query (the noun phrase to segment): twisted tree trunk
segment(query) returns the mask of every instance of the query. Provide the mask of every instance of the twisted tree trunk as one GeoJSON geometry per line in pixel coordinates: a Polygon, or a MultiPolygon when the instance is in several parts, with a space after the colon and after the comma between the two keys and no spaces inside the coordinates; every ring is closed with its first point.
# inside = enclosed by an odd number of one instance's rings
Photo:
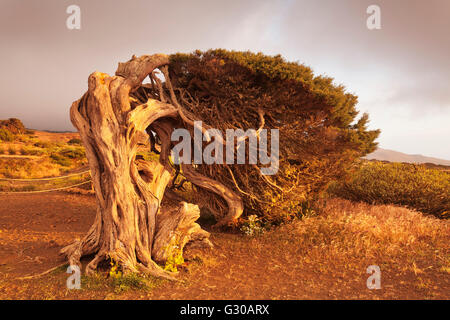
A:
{"type": "Polygon", "coordinates": [[[85,237],[62,249],[60,253],[65,254],[71,264],[80,265],[80,257],[88,255],[95,255],[86,268],[87,275],[94,271],[101,260],[112,259],[120,264],[125,272],[138,272],[173,279],[175,274],[163,270],[156,262],[164,262],[177,249],[183,249],[184,245],[190,241],[195,241],[210,245],[208,233],[195,222],[199,216],[198,206],[181,202],[177,208],[169,210],[161,210],[161,202],[167,186],[173,177],[174,171],[167,163],[168,152],[170,152],[170,132],[166,132],[164,151],[159,162],[151,162],[136,158],[138,146],[145,144],[150,140],[148,129],[153,123],[161,138],[164,133],[157,123],[157,119],[180,119],[180,109],[166,102],[162,94],[158,99],[150,98],[143,102],[135,99],[131,93],[139,89],[144,78],[152,73],[154,69],[169,64],[167,55],[158,54],[150,56],[134,57],[126,63],[120,63],[115,76],[111,77],[104,73],[94,72],[89,76],[88,90],[81,99],[73,103],[70,111],[72,124],[79,130],[90,166],[98,207],[95,221],[85,237]]]}

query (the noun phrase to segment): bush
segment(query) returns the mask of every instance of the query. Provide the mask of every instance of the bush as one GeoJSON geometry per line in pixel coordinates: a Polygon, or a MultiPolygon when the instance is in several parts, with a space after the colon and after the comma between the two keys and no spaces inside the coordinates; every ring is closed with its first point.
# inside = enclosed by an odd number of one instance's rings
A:
{"type": "MultiPolygon", "coordinates": [[[[260,127],[264,117],[264,128],[279,130],[279,169],[274,176],[264,176],[256,165],[247,164],[233,166],[200,164],[195,166],[195,171],[226,186],[242,198],[244,206],[244,217],[254,215],[269,223],[280,223],[291,217],[308,214],[305,203],[312,202],[324,192],[330,182],[340,178],[355,160],[375,150],[379,130],[368,130],[368,114],[357,117],[357,97],[346,91],[344,86],[335,84],[334,79],[322,76],[315,76],[310,68],[295,62],[288,62],[279,55],[269,56],[259,53],[219,50],[197,51],[191,54],[175,54],[170,56],[169,72],[175,91],[188,113],[224,134],[229,128],[256,129],[260,127]]],[[[208,199],[208,208],[218,216],[225,214],[227,208],[220,196],[200,187],[196,189],[197,203],[208,199]]]]}
{"type": "Polygon", "coordinates": [[[37,191],[38,189],[39,188],[35,185],[25,185],[27,186],[18,187],[14,187],[10,190],[7,191],[18,192],[24,192],[37,191]]]}
{"type": "Polygon", "coordinates": [[[15,139],[15,135],[7,129],[1,128],[0,131],[0,141],[9,142],[13,141],[15,139]]]}
{"type": "Polygon", "coordinates": [[[85,153],[83,149],[79,148],[66,148],[61,151],[60,152],[61,155],[68,158],[73,159],[80,159],[85,157],[85,153]]]}
{"type": "Polygon", "coordinates": [[[54,147],[55,145],[54,143],[46,141],[38,141],[33,145],[36,147],[47,149],[54,147]]]}
{"type": "Polygon", "coordinates": [[[80,139],[74,138],[72,140],[71,138],[68,142],[68,144],[73,145],[82,145],[82,141],[80,139]]]}
{"type": "Polygon", "coordinates": [[[25,132],[27,130],[26,129],[22,122],[18,119],[14,118],[11,118],[7,120],[0,120],[0,129],[5,129],[13,133],[14,134],[21,134],[25,132]]]}
{"type": "Polygon", "coordinates": [[[71,166],[72,162],[71,163],[70,159],[64,157],[64,156],[54,153],[49,157],[56,163],[62,166],[71,166]]]}
{"type": "Polygon", "coordinates": [[[360,163],[347,180],[332,184],[329,189],[329,193],[347,199],[355,201],[362,201],[374,204],[398,204],[443,218],[448,218],[450,215],[450,172],[442,170],[428,168],[422,165],[394,163],[369,162],[365,161],[360,163]]]}
{"type": "Polygon", "coordinates": [[[37,148],[27,147],[25,146],[20,149],[20,153],[23,155],[42,155],[44,152],[41,150],[37,148]]]}
{"type": "Polygon", "coordinates": [[[15,155],[16,153],[16,149],[10,146],[8,149],[8,153],[11,155],[15,155]]]}
{"type": "Polygon", "coordinates": [[[248,216],[247,221],[244,222],[240,229],[243,233],[249,236],[253,236],[261,234],[265,231],[264,230],[259,220],[261,220],[255,215],[252,215],[248,216]]]}

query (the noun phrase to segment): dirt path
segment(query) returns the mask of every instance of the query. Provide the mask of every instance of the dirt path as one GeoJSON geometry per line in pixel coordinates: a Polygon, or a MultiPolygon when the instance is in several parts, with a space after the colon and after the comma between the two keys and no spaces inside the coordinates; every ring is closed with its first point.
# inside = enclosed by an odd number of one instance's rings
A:
{"type": "Polygon", "coordinates": [[[286,226],[255,238],[232,234],[214,233],[211,238],[216,247],[211,251],[200,251],[180,273],[181,283],[162,282],[151,291],[130,290],[118,293],[110,290],[70,290],[66,289],[67,274],[63,270],[34,280],[14,280],[18,277],[39,273],[64,262],[58,255],[58,249],[84,234],[92,223],[96,209],[94,196],[76,195],[62,192],[36,195],[10,195],[0,196],[0,299],[102,299],[106,298],[129,299],[383,299],[449,299],[449,272],[440,271],[442,267],[433,261],[415,260],[418,272],[401,267],[402,261],[393,262],[380,256],[376,262],[383,270],[381,290],[369,290],[366,286],[367,277],[366,270],[367,266],[374,263],[373,258],[358,256],[350,262],[327,258],[327,254],[315,255],[314,241],[307,245],[294,230],[295,226],[286,226]],[[302,240],[305,246],[299,245],[302,240]]]}

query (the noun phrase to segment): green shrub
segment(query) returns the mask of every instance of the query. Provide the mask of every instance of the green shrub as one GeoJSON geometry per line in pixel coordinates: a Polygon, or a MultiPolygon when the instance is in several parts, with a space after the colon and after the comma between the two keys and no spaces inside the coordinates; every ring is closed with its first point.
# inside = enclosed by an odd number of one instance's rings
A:
{"type": "Polygon", "coordinates": [[[70,139],[68,142],[68,144],[73,145],[82,145],[82,141],[81,140],[77,138],[72,138],[74,139],[70,139]]]}
{"type": "Polygon", "coordinates": [[[7,120],[0,120],[0,129],[5,129],[9,131],[14,134],[21,134],[25,132],[27,130],[26,129],[22,122],[18,119],[14,118],[11,118],[7,120]]]}
{"type": "Polygon", "coordinates": [[[147,279],[135,273],[129,273],[118,277],[112,278],[112,284],[114,287],[114,292],[118,293],[130,290],[139,290],[148,291],[154,287],[153,283],[147,279]]]}
{"type": "MultiPolygon", "coordinates": [[[[264,128],[279,130],[279,160],[276,174],[269,176],[262,175],[259,166],[248,164],[232,166],[198,164],[195,171],[226,186],[242,198],[244,207],[244,217],[254,215],[269,223],[281,223],[292,217],[309,214],[305,203],[312,202],[324,192],[330,182],[340,178],[358,158],[375,150],[379,130],[369,130],[367,113],[358,118],[357,96],[347,92],[344,86],[336,84],[333,78],[322,76],[315,76],[310,68],[295,62],[288,62],[279,55],[269,56],[259,53],[218,50],[196,51],[191,54],[178,53],[170,56],[169,72],[171,81],[180,100],[193,103],[183,103],[186,111],[222,133],[231,128],[259,128],[264,117],[264,128]],[[214,108],[210,108],[213,100],[214,108]]],[[[218,217],[226,214],[227,207],[219,196],[202,187],[197,187],[195,204],[208,199],[208,207],[218,217]]]]}
{"type": "Polygon", "coordinates": [[[24,146],[26,147],[21,147],[20,151],[20,154],[25,155],[34,155],[32,156],[38,155],[42,155],[44,153],[43,150],[36,148],[30,147],[24,146]]]}
{"type": "Polygon", "coordinates": [[[38,187],[35,185],[14,186],[9,185],[1,183],[0,184],[0,191],[3,192],[27,192],[34,191],[38,190],[38,187]]]}
{"type": "Polygon", "coordinates": [[[67,158],[74,159],[80,159],[85,157],[85,153],[83,149],[79,148],[66,148],[61,151],[60,152],[61,155],[67,158]]]}
{"type": "Polygon", "coordinates": [[[43,155],[44,153],[44,151],[40,149],[29,148],[28,150],[28,154],[33,155],[43,155]]]}
{"type": "Polygon", "coordinates": [[[1,128],[0,131],[0,141],[9,142],[14,141],[15,137],[15,135],[7,129],[1,128]]]}
{"type": "Polygon", "coordinates": [[[62,166],[71,166],[72,163],[71,160],[61,155],[54,153],[49,157],[56,163],[62,166]]]}
{"type": "Polygon", "coordinates": [[[260,222],[260,219],[255,215],[251,215],[247,217],[247,219],[242,225],[240,229],[243,233],[249,236],[253,236],[263,234],[264,230],[260,222]]]}
{"type": "Polygon", "coordinates": [[[36,185],[27,185],[19,188],[13,188],[13,191],[20,192],[27,192],[39,190],[38,189],[36,185]]]}
{"type": "Polygon", "coordinates": [[[11,155],[15,155],[16,153],[16,149],[14,147],[10,146],[8,149],[8,153],[11,155]]]}
{"type": "Polygon", "coordinates": [[[36,147],[47,149],[55,147],[55,144],[51,142],[45,141],[38,141],[33,145],[36,147]]]}
{"type": "Polygon", "coordinates": [[[442,170],[428,168],[424,165],[420,165],[396,163],[386,163],[362,161],[347,180],[334,183],[329,188],[328,192],[333,195],[355,201],[362,201],[375,204],[398,204],[443,218],[448,218],[450,215],[450,172],[442,170]]]}
{"type": "Polygon", "coordinates": [[[110,263],[111,267],[108,274],[109,278],[109,286],[114,288],[115,293],[123,292],[131,289],[138,290],[147,290],[151,289],[155,287],[155,283],[149,278],[147,278],[135,273],[123,273],[122,269],[118,262],[111,258],[110,263]]]}

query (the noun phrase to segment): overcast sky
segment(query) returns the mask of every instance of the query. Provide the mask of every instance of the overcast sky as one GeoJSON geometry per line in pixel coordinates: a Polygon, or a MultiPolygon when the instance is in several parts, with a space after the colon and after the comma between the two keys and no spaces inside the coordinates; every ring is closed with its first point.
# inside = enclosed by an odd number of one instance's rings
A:
{"type": "Polygon", "coordinates": [[[113,74],[119,61],[126,61],[134,54],[188,52],[198,49],[221,48],[240,50],[262,51],[267,54],[281,54],[290,61],[298,61],[311,67],[316,74],[332,76],[337,84],[344,84],[349,91],[359,96],[358,110],[370,113],[371,128],[381,128],[380,147],[410,153],[450,159],[450,0],[367,0],[215,1],[182,1],[44,0],[40,1],[0,0],[0,89],[0,119],[20,117],[28,128],[56,130],[74,130],[69,119],[69,106],[86,91],[88,75],[95,70],[113,74]],[[81,9],[81,30],[69,30],[66,26],[66,7],[76,3],[81,9]],[[381,9],[381,30],[369,30],[366,25],[367,7],[376,3],[381,9]]]}

